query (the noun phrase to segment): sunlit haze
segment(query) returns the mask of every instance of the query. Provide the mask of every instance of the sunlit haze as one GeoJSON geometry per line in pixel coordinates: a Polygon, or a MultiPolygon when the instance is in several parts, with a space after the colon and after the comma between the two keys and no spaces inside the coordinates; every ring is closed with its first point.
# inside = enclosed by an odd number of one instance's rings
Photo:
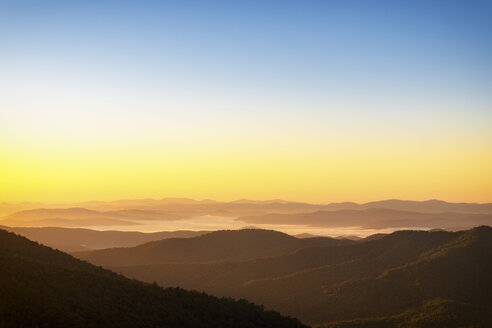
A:
{"type": "Polygon", "coordinates": [[[492,202],[492,56],[490,2],[428,1],[267,1],[181,1],[172,3],[157,1],[13,1],[0,3],[0,202],[38,201],[55,203],[94,200],[177,197],[230,201],[236,199],[283,199],[320,203],[339,201],[363,202],[391,198],[423,200],[434,199],[461,202],[492,202]]]}
{"type": "Polygon", "coordinates": [[[81,0],[0,0],[0,327],[203,328],[336,328],[405,327],[492,328],[492,33],[492,0],[81,0]]]}

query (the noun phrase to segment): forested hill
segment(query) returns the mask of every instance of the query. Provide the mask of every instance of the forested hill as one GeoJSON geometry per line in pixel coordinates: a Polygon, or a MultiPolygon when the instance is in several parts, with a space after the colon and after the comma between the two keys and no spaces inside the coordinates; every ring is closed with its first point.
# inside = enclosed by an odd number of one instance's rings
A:
{"type": "Polygon", "coordinates": [[[201,293],[187,291],[177,288],[162,288],[154,284],[148,284],[129,279],[115,273],[76,259],[69,255],[38,244],[18,235],[0,229],[0,321],[3,327],[197,327],[304,327],[296,319],[284,317],[274,311],[264,311],[262,307],[245,301],[234,301],[230,299],[221,299],[201,293]]]}
{"type": "Polygon", "coordinates": [[[91,251],[72,253],[78,257],[97,265],[110,266],[167,263],[205,263],[229,261],[237,261],[271,257],[288,253],[308,247],[319,246],[345,245],[356,243],[351,240],[342,239],[342,240],[324,237],[299,239],[278,231],[258,229],[243,229],[239,230],[225,230],[217,231],[192,238],[173,238],[151,242],[131,248],[115,248],[91,251]]]}
{"type": "Polygon", "coordinates": [[[245,261],[212,263],[166,263],[115,267],[110,268],[129,277],[151,282],[155,281],[163,286],[179,286],[183,288],[201,290],[216,295],[247,299],[295,317],[309,324],[324,324],[359,327],[397,327],[401,324],[418,320],[419,324],[401,326],[406,327],[423,327],[425,321],[429,327],[492,327],[492,323],[488,325],[480,324],[488,320],[492,311],[492,227],[480,226],[467,231],[452,232],[440,231],[399,231],[379,237],[343,245],[306,247],[294,252],[272,257],[245,261]]]}

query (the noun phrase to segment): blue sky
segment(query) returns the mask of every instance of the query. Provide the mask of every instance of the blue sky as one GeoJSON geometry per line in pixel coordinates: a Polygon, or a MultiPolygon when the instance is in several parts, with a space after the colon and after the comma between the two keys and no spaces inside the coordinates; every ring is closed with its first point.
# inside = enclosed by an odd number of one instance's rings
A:
{"type": "Polygon", "coordinates": [[[313,149],[304,166],[309,168],[309,160],[324,156],[337,147],[340,156],[381,150],[406,149],[416,156],[426,156],[419,149],[434,153],[438,150],[456,148],[456,157],[471,157],[469,164],[489,158],[492,141],[492,1],[108,1],[0,1],[0,145],[6,151],[52,148],[60,152],[71,150],[83,151],[102,145],[109,148],[127,147],[129,152],[158,147],[186,149],[187,153],[198,153],[205,149],[243,149],[263,148],[267,153],[293,148],[293,153],[313,149]]]}
{"type": "Polygon", "coordinates": [[[356,96],[387,91],[403,97],[408,93],[427,97],[429,88],[439,97],[460,93],[484,97],[490,90],[492,72],[490,60],[492,56],[491,1],[180,1],[69,1],[3,1],[0,8],[3,50],[0,58],[13,69],[52,70],[56,72],[114,80],[134,79],[134,85],[165,83],[193,86],[208,91],[212,84],[218,89],[276,97],[292,91],[322,100],[330,96],[356,96]]]}
{"type": "MultiPolygon", "coordinates": [[[[388,119],[398,125],[400,121],[440,119],[477,125],[490,118],[492,83],[492,24],[490,18],[492,6],[490,1],[180,1],[173,2],[159,1],[3,1],[0,8],[1,67],[6,84],[16,90],[45,88],[44,93],[58,92],[91,99],[129,97],[128,102],[141,100],[150,104],[139,106],[139,111],[147,111],[150,116],[162,117],[163,105],[173,115],[180,111],[194,117],[211,116],[220,121],[240,116],[245,121],[304,120],[308,117],[327,119],[346,117],[346,121],[355,120],[388,119]]],[[[109,115],[119,111],[133,118],[134,106],[126,110],[117,103],[109,115]]]]}

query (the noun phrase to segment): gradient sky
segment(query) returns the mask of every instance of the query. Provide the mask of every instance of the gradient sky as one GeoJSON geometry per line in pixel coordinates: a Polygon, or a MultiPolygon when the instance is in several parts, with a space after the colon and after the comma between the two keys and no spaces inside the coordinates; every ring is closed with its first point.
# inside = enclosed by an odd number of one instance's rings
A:
{"type": "Polygon", "coordinates": [[[0,1],[0,202],[39,201],[51,202],[175,196],[227,200],[242,198],[266,199],[275,198],[316,202],[349,201],[361,202],[385,198],[422,199],[436,198],[451,201],[492,202],[492,1],[284,1],[0,1]]]}

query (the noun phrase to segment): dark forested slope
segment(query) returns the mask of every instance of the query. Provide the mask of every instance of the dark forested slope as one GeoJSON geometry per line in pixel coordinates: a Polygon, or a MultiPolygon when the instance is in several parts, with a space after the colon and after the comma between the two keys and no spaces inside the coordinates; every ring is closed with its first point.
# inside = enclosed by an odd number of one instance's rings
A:
{"type": "MultiPolygon", "coordinates": [[[[455,232],[435,231],[400,231],[375,239],[342,245],[306,247],[290,253],[272,257],[243,261],[215,263],[167,263],[112,267],[116,271],[141,280],[155,281],[164,286],[177,286],[205,291],[222,296],[243,297],[284,313],[297,317],[311,324],[345,321],[344,324],[355,324],[351,320],[366,324],[373,322],[405,322],[421,316],[422,322],[431,322],[435,326],[446,325],[447,320],[463,312],[462,318],[467,324],[486,319],[492,303],[492,227],[479,227],[466,231],[455,232]],[[470,313],[479,313],[481,316],[464,316],[470,313]]],[[[459,320],[451,320],[459,327],[459,320]]],[[[228,244],[224,242],[223,247],[227,248],[228,244]]]]}
{"type": "Polygon", "coordinates": [[[164,289],[158,286],[131,280],[117,274],[76,259],[69,255],[38,244],[15,234],[0,230],[0,321],[3,327],[240,327],[301,327],[297,320],[284,317],[275,312],[265,311],[260,307],[245,301],[234,301],[230,299],[221,299],[201,293],[187,291],[177,288],[164,289]]]}

